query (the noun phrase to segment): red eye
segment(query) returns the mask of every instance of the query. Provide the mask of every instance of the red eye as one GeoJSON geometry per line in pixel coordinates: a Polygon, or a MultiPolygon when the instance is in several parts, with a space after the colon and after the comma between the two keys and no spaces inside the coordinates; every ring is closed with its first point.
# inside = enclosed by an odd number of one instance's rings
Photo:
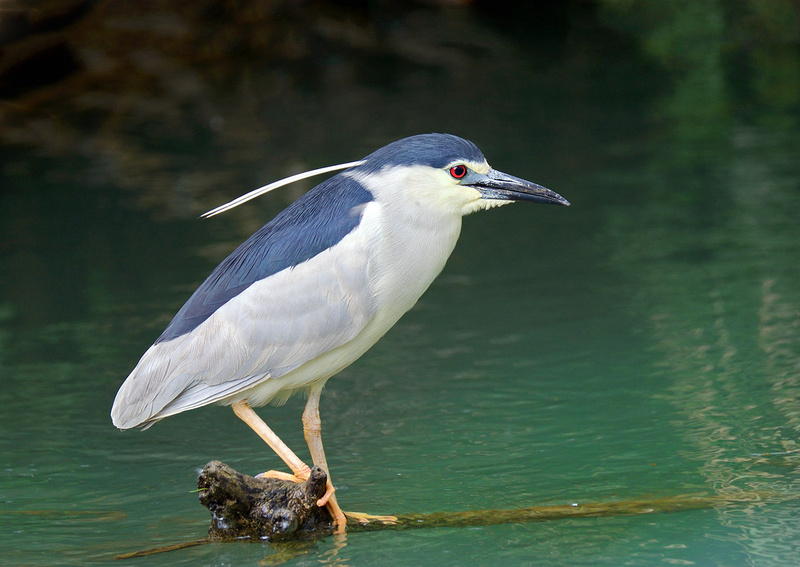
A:
{"type": "Polygon", "coordinates": [[[467,174],[467,170],[466,166],[462,165],[456,165],[450,168],[450,174],[453,178],[457,179],[461,179],[467,174]]]}

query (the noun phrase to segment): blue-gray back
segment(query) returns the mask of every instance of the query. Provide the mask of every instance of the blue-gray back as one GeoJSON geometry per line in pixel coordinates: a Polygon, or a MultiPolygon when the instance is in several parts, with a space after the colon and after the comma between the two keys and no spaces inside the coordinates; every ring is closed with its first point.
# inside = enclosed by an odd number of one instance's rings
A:
{"type": "Polygon", "coordinates": [[[362,210],[359,206],[372,200],[372,194],[352,178],[339,174],[316,186],[280,213],[243,243],[211,273],[179,311],[155,343],[168,341],[190,332],[210,317],[215,311],[254,283],[280,271],[300,264],[336,244],[359,224],[362,210]]]}

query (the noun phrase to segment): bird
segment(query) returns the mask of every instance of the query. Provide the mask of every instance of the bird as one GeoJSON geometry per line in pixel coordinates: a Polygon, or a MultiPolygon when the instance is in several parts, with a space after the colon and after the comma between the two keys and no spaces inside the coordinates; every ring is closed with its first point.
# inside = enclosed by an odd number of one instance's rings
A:
{"type": "Polygon", "coordinates": [[[252,407],[284,403],[292,394],[306,392],[307,400],[302,416],[304,434],[313,463],[328,474],[327,488],[317,505],[328,507],[335,530],[344,531],[349,516],[365,523],[374,519],[390,522],[392,517],[343,512],[337,502],[321,439],[320,396],[326,381],[358,359],[410,310],[444,267],[458,240],[464,215],[520,201],[570,206],[566,199],[550,189],[492,168],[476,144],[452,134],[430,133],[401,138],[356,161],[306,172],[268,185],[204,214],[211,217],[282,185],[317,174],[339,171],[301,196],[240,245],[199,286],[136,365],[117,392],[110,415],[118,429],[147,428],[163,418],[210,404],[227,405],[272,448],[293,473],[270,471],[264,475],[301,482],[309,477],[310,468],[273,432],[252,407]]]}

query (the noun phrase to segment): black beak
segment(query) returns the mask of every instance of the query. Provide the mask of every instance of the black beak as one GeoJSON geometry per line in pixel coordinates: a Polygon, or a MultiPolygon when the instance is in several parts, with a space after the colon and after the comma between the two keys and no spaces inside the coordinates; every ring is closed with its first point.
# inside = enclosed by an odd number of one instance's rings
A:
{"type": "Polygon", "coordinates": [[[528,201],[540,203],[570,206],[569,202],[558,193],[532,182],[492,169],[488,173],[480,175],[475,180],[470,182],[469,185],[479,191],[485,199],[520,201],[528,201]]]}

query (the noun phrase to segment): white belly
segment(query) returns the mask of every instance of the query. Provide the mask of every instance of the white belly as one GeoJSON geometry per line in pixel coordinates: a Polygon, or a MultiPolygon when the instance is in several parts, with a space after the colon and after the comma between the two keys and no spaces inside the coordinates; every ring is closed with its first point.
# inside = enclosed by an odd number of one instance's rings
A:
{"type": "Polygon", "coordinates": [[[272,377],[223,401],[228,404],[245,399],[253,406],[260,406],[269,402],[282,403],[295,391],[322,383],[354,362],[372,346],[409,310],[413,307],[443,268],[454,247],[460,233],[461,217],[453,215],[451,223],[442,223],[440,218],[433,223],[424,218],[402,219],[392,218],[392,210],[372,202],[365,209],[357,237],[369,243],[369,263],[367,267],[374,309],[373,315],[358,335],[346,343],[320,355],[279,378],[272,377]]]}

